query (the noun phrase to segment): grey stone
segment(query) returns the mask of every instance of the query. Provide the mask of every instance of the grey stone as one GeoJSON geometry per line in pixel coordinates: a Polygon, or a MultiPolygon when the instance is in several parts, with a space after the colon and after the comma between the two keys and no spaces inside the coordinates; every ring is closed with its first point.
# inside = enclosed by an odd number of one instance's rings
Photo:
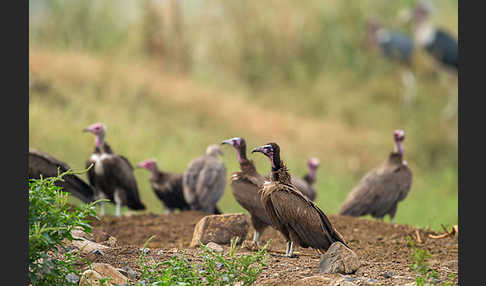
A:
{"type": "Polygon", "coordinates": [[[195,225],[193,236],[189,247],[196,247],[199,245],[199,241],[204,244],[210,242],[214,242],[221,245],[230,244],[231,239],[235,237],[239,237],[238,244],[241,244],[247,234],[250,224],[248,216],[242,213],[232,214],[210,215],[204,217],[195,225]]]}
{"type": "Polygon", "coordinates": [[[324,273],[328,274],[335,273],[350,274],[355,272],[359,268],[361,264],[359,260],[357,255],[350,249],[340,242],[334,242],[322,257],[319,266],[319,273],[324,273]]]}
{"type": "Polygon", "coordinates": [[[206,244],[206,248],[207,247],[215,252],[223,252],[224,250],[222,246],[218,244],[213,242],[210,242],[206,244]]]}

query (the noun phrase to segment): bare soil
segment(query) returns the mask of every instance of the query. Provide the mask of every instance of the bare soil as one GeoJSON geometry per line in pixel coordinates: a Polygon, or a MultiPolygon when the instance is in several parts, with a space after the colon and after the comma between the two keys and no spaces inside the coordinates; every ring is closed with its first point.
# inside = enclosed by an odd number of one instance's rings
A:
{"type": "MultiPolygon", "coordinates": [[[[429,230],[415,228],[407,225],[393,224],[375,220],[335,215],[330,215],[329,218],[338,231],[344,236],[352,250],[356,252],[362,264],[356,273],[345,276],[358,285],[401,285],[415,281],[417,273],[410,269],[412,248],[407,242],[407,235],[413,239],[417,248],[426,249],[430,254],[428,261],[430,267],[439,273],[441,281],[447,281],[450,273],[454,273],[454,283],[458,284],[458,235],[437,239],[430,238],[428,234],[439,234],[429,230]]],[[[189,247],[194,227],[199,220],[207,214],[193,211],[185,211],[180,213],[156,215],[148,214],[125,216],[118,218],[109,215],[92,223],[95,242],[104,243],[110,234],[117,239],[117,246],[106,251],[103,256],[89,254],[88,259],[93,262],[104,262],[120,268],[128,266],[135,270],[139,269],[137,261],[141,248],[150,236],[156,235],[148,244],[150,251],[148,256],[158,260],[164,260],[185,250],[187,258],[198,261],[198,249],[189,247]]],[[[272,239],[269,251],[269,259],[266,268],[257,281],[256,285],[291,285],[299,279],[319,274],[318,269],[320,255],[314,250],[295,247],[296,257],[290,258],[284,256],[285,241],[279,232],[269,227],[260,238],[264,241],[272,239]]],[[[252,240],[253,229],[250,227],[246,240],[252,240]]],[[[242,247],[239,253],[248,253],[252,251],[242,247]]],[[[230,246],[224,246],[225,252],[230,246]]]]}

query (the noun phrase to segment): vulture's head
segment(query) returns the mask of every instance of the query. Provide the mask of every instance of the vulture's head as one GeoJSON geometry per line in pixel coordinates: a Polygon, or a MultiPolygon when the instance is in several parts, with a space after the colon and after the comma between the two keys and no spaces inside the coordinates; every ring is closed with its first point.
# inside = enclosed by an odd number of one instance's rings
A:
{"type": "Polygon", "coordinates": [[[227,144],[233,146],[236,150],[240,151],[245,150],[246,146],[246,143],[244,139],[240,137],[235,137],[230,139],[222,141],[221,145],[222,144],[227,144]]]}
{"type": "Polygon", "coordinates": [[[432,9],[432,8],[429,3],[421,2],[422,3],[418,3],[414,8],[412,12],[411,19],[413,21],[416,23],[420,23],[424,21],[429,15],[432,9]]]}
{"type": "Polygon", "coordinates": [[[223,155],[223,154],[219,146],[220,145],[214,144],[210,145],[209,145],[206,150],[206,155],[217,157],[219,156],[217,155],[223,155]]]}
{"type": "Polygon", "coordinates": [[[269,158],[272,164],[272,169],[276,169],[280,167],[280,151],[279,146],[275,143],[268,143],[268,144],[258,147],[252,150],[252,153],[257,152],[263,153],[265,155],[269,158]]]}
{"type": "Polygon", "coordinates": [[[405,132],[402,130],[399,129],[394,131],[395,150],[397,152],[401,154],[403,153],[403,142],[405,138],[405,132]]]}
{"type": "Polygon", "coordinates": [[[318,158],[310,158],[307,163],[309,170],[313,171],[317,170],[318,166],[319,168],[320,162],[318,158]]]}
{"type": "Polygon", "coordinates": [[[157,165],[155,160],[153,159],[148,159],[139,163],[138,166],[145,169],[150,171],[153,172],[157,170],[157,165]]]}
{"type": "Polygon", "coordinates": [[[100,122],[92,124],[88,127],[83,129],[83,132],[90,132],[97,136],[102,136],[105,134],[106,130],[106,126],[104,123],[100,122]]]}

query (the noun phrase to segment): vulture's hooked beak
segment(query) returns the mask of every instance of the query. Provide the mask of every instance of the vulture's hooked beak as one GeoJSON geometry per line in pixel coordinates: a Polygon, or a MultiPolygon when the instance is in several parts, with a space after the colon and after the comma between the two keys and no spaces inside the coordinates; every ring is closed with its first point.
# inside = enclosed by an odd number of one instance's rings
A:
{"type": "Polygon", "coordinates": [[[233,145],[232,140],[233,139],[227,139],[229,140],[225,140],[221,142],[222,145],[226,144],[231,145],[233,145]]]}
{"type": "Polygon", "coordinates": [[[260,152],[265,154],[264,150],[264,146],[259,146],[261,147],[254,148],[251,152],[251,153],[260,152]]]}
{"type": "Polygon", "coordinates": [[[84,132],[91,132],[90,128],[85,128],[81,131],[84,132]]]}

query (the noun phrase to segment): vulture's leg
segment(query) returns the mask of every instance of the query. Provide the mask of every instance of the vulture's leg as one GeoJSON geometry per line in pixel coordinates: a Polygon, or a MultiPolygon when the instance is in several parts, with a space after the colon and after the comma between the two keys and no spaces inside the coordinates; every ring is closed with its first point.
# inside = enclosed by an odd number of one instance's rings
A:
{"type": "Polygon", "coordinates": [[[287,243],[286,256],[291,257],[293,257],[293,242],[291,241],[287,241],[287,243]]]}
{"type": "Polygon", "coordinates": [[[101,202],[99,203],[100,205],[100,215],[103,216],[105,215],[105,207],[104,209],[105,202],[101,202]]]}
{"type": "Polygon", "coordinates": [[[259,237],[260,237],[260,233],[259,232],[255,230],[253,238],[253,243],[256,243],[254,244],[258,243],[259,237]]]}
{"type": "Polygon", "coordinates": [[[121,200],[120,195],[118,191],[115,191],[114,195],[114,199],[116,206],[116,216],[119,217],[120,217],[121,213],[120,214],[121,204],[121,200]]]}

